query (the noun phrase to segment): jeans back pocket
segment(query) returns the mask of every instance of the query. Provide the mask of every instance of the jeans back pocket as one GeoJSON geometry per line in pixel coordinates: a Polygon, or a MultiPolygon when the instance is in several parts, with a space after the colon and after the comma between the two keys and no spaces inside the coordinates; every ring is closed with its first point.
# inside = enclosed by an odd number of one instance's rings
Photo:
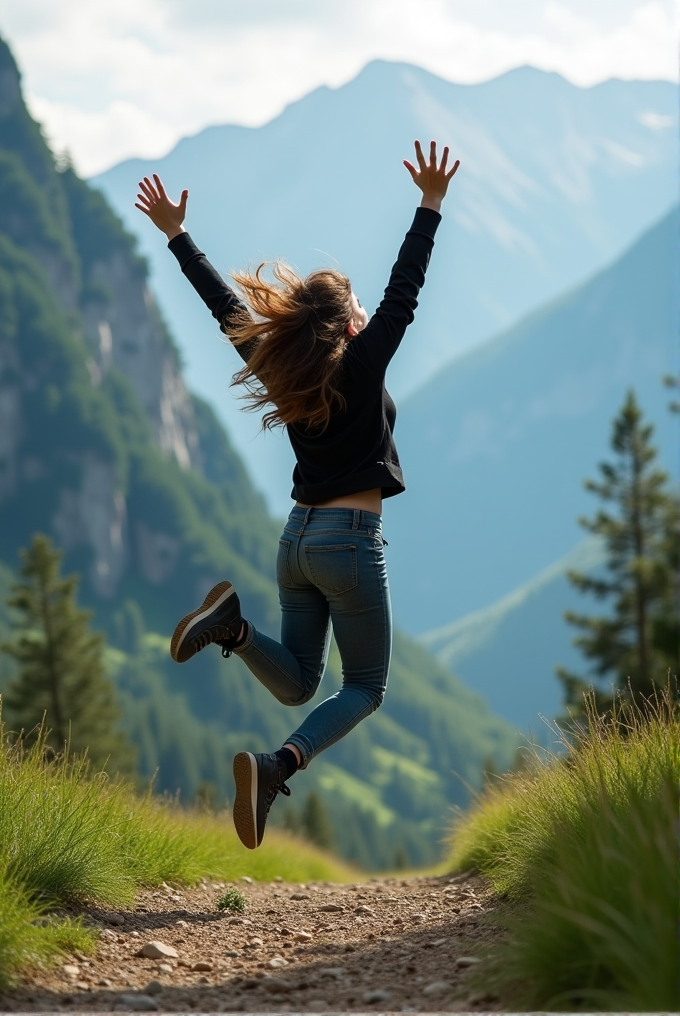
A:
{"type": "Polygon", "coordinates": [[[290,570],[290,559],[291,541],[280,538],[279,542],[276,566],[277,581],[279,586],[286,588],[292,588],[294,585],[290,570]]]}
{"type": "Polygon", "coordinates": [[[311,578],[315,585],[324,593],[340,594],[355,588],[358,583],[357,566],[357,549],[355,544],[336,544],[325,546],[311,546],[305,547],[305,556],[311,578]]]}

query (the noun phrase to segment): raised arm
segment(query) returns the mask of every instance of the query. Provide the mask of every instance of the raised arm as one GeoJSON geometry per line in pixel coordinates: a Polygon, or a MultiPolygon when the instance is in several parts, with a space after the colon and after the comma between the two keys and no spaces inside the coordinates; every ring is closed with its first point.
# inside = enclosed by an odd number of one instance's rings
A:
{"type": "MultiPolygon", "coordinates": [[[[237,314],[248,312],[246,307],[195,244],[184,228],[183,224],[186,214],[188,191],[183,189],[179,203],[175,204],[168,196],[158,175],[154,174],[153,179],[145,178],[139,183],[140,192],[135,207],[142,211],[168,239],[168,247],[176,258],[183,272],[214,317],[225,334],[229,335],[229,320],[237,314]]],[[[242,343],[235,347],[243,359],[247,361],[252,348],[250,343],[242,343]]]]}
{"type": "Polygon", "coordinates": [[[413,320],[419,292],[423,286],[436,231],[441,219],[440,209],[450,181],[459,167],[458,159],[447,172],[449,149],[444,147],[442,159],[438,164],[435,142],[431,142],[429,162],[424,159],[420,143],[416,140],[415,147],[418,169],[405,159],[404,164],[424,196],[401,247],[380,306],[365,328],[352,340],[351,351],[367,369],[382,377],[407,328],[413,320]]]}

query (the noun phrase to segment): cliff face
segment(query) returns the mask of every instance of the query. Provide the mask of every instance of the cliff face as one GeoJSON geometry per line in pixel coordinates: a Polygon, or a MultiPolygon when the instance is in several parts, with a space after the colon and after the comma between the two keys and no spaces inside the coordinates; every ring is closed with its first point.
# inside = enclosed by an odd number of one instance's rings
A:
{"type": "Polygon", "coordinates": [[[36,528],[52,534],[67,554],[67,563],[83,572],[94,600],[112,600],[125,589],[152,603],[151,590],[166,587],[158,621],[168,627],[172,586],[189,572],[194,578],[187,599],[217,577],[226,552],[236,570],[250,574],[256,613],[266,623],[273,594],[255,577],[268,563],[272,526],[239,461],[209,409],[191,396],[183,381],[178,354],[147,285],[147,270],[132,241],[101,195],[79,179],[71,167],[58,167],[22,99],[20,76],[8,47],[0,41],[0,315],[0,508],[3,518],[0,552],[11,565],[36,528]],[[208,531],[217,526],[222,550],[211,552],[208,531]]]}

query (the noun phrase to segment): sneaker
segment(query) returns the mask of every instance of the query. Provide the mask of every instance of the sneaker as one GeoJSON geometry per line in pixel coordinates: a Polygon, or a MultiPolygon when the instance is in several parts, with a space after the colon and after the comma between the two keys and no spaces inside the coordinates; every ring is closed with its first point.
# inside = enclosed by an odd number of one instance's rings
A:
{"type": "Polygon", "coordinates": [[[212,588],[199,608],[185,616],[176,627],[171,641],[170,654],[177,663],[184,663],[211,643],[216,643],[222,646],[224,654],[229,655],[239,635],[243,621],[241,614],[239,598],[232,584],[224,580],[212,588]]]}
{"type": "Polygon", "coordinates": [[[284,781],[285,773],[283,765],[275,754],[255,754],[248,752],[240,752],[234,758],[233,769],[236,786],[236,795],[233,808],[233,818],[237,833],[242,843],[251,850],[257,847],[262,843],[268,813],[275,798],[279,792],[290,797],[290,790],[284,781]]]}

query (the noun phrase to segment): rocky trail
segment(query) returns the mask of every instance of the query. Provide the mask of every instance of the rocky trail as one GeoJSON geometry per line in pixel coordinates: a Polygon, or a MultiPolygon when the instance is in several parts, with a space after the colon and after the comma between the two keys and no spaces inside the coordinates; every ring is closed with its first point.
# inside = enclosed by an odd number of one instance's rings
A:
{"type": "Polygon", "coordinates": [[[0,1011],[85,1011],[312,1012],[337,1011],[388,1012],[501,1011],[502,1002],[479,987],[480,955],[503,935],[492,918],[498,904],[489,888],[476,876],[377,879],[357,884],[316,884],[255,883],[241,878],[236,885],[246,900],[243,914],[217,909],[217,902],[232,885],[205,881],[192,889],[169,887],[139,894],[134,910],[117,913],[87,910],[84,918],[102,931],[95,955],[73,955],[52,971],[37,971],[11,993],[0,994],[0,1011]]]}

